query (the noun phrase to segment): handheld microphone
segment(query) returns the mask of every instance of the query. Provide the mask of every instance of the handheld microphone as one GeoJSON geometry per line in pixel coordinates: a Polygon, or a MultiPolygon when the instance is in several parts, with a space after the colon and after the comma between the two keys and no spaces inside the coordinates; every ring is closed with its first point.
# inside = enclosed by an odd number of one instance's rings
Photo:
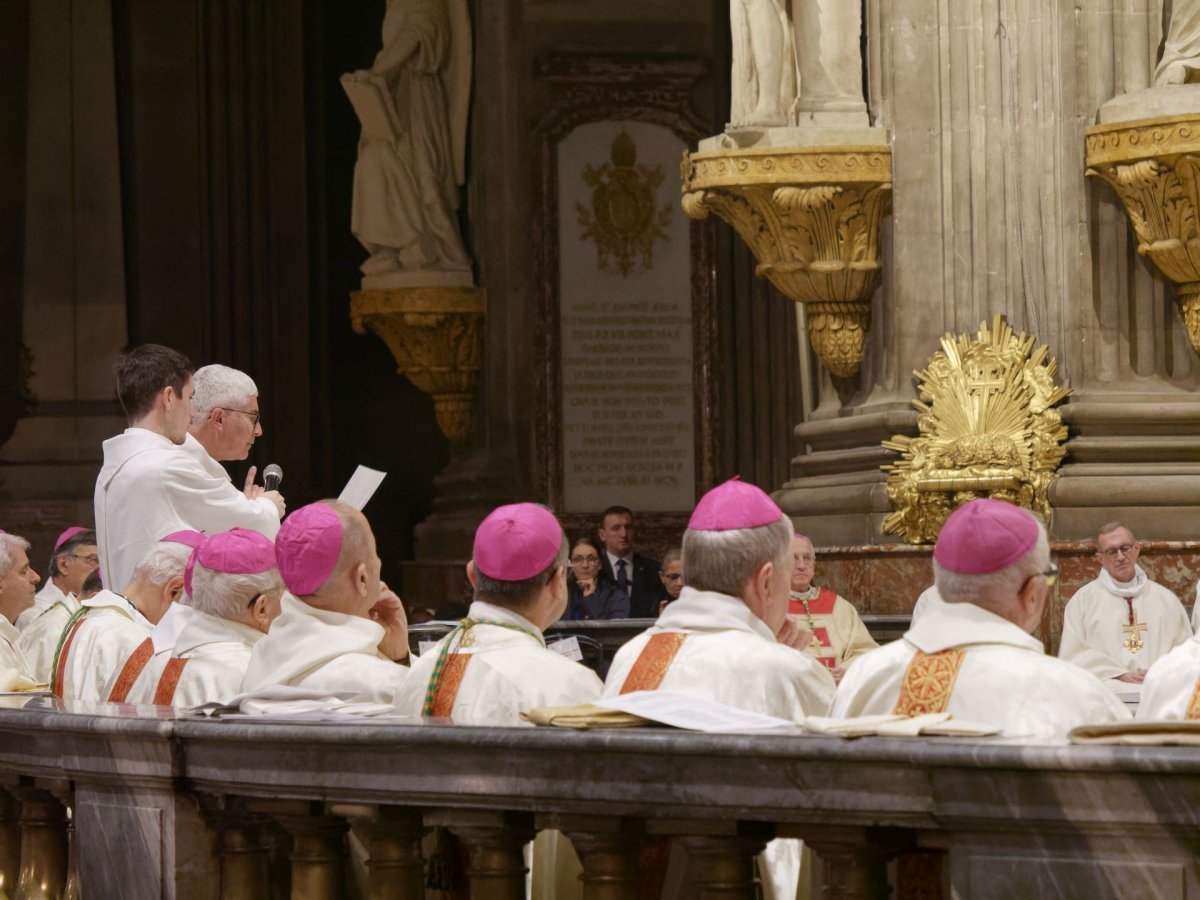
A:
{"type": "Polygon", "coordinates": [[[282,470],[279,465],[272,463],[265,467],[263,471],[263,480],[264,486],[267,491],[273,491],[277,490],[282,480],[282,470]]]}

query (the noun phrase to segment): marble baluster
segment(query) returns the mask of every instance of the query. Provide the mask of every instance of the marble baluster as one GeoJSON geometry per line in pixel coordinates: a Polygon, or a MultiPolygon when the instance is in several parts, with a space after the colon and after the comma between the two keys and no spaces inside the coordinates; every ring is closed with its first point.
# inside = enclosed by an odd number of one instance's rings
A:
{"type": "Polygon", "coordinates": [[[296,801],[249,801],[247,807],[250,811],[267,813],[277,820],[291,838],[291,897],[295,900],[341,900],[346,894],[346,834],[349,826],[342,818],[325,814],[324,805],[318,802],[296,801]]]}
{"type": "Polygon", "coordinates": [[[763,851],[768,839],[767,833],[752,832],[729,835],[689,835],[679,838],[687,852],[692,883],[700,900],[714,900],[718,898],[741,898],[753,900],[759,895],[755,867],[755,857],[763,851]]]}
{"type": "Polygon", "coordinates": [[[425,894],[424,859],[422,849],[422,840],[427,830],[423,825],[420,810],[389,807],[380,810],[378,819],[371,824],[368,869],[368,900],[423,900],[425,894]]]}
{"type": "Polygon", "coordinates": [[[887,868],[889,860],[911,842],[904,833],[889,829],[867,829],[848,827],[823,829],[815,833],[808,831],[803,836],[804,843],[823,861],[824,881],[822,892],[826,900],[868,900],[889,896],[887,868]]]}
{"type": "Polygon", "coordinates": [[[19,803],[13,796],[5,791],[0,791],[0,897],[11,897],[18,880],[20,868],[20,848],[19,803]]]}
{"type": "Polygon", "coordinates": [[[565,834],[577,852],[583,867],[581,878],[584,886],[583,900],[635,900],[639,895],[638,853],[642,843],[644,830],[638,821],[616,817],[554,815],[537,817],[537,823],[540,828],[556,828],[565,834]]]}
{"type": "Polygon", "coordinates": [[[68,867],[68,850],[67,823],[64,807],[51,791],[28,783],[15,788],[15,792],[20,801],[21,858],[19,879],[12,900],[61,900],[66,887],[68,867]]]}
{"type": "Polygon", "coordinates": [[[453,811],[439,810],[426,816],[426,824],[446,826],[452,834],[467,845],[470,859],[468,867],[469,893],[471,900],[524,900],[526,868],[523,852],[525,845],[533,839],[535,832],[530,816],[523,814],[480,811],[453,811]]]}
{"type": "Polygon", "coordinates": [[[269,892],[268,852],[262,838],[260,821],[252,818],[232,816],[221,821],[218,826],[219,837],[217,847],[220,863],[220,895],[223,900],[233,900],[243,898],[266,897],[269,892]]]}

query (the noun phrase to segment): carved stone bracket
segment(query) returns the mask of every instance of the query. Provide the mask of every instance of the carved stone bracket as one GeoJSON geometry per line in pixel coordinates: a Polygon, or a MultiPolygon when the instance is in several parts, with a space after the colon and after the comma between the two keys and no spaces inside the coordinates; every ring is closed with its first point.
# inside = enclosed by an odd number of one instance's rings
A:
{"type": "Polygon", "coordinates": [[[1086,174],[1103,180],[1113,188],[1124,207],[1138,241],[1138,252],[1150,259],[1164,276],[1178,286],[1177,299],[1193,349],[1200,354],[1200,114],[1187,114],[1093,126],[1086,131],[1086,174]]]}
{"type": "Polygon", "coordinates": [[[351,296],[351,322],[356,333],[374,332],[387,344],[397,363],[399,373],[405,376],[420,390],[432,396],[439,426],[451,443],[461,444],[468,435],[473,407],[477,374],[481,365],[483,349],[484,290],[473,287],[412,287],[353,292],[351,296]]]}
{"type": "Polygon", "coordinates": [[[879,270],[879,224],[891,190],[891,153],[887,146],[817,146],[811,147],[725,149],[685,154],[682,165],[684,211],[698,220],[712,212],[731,225],[759,260],[756,270],[792,301],[810,304],[808,325],[813,348],[823,365],[837,377],[855,376],[861,365],[865,335],[870,323],[870,298],[879,270]]]}

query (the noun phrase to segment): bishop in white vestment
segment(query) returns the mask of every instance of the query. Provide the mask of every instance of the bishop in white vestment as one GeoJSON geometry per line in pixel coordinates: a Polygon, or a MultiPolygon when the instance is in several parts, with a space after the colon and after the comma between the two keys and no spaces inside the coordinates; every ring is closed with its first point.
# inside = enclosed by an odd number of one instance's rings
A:
{"type": "MultiPolygon", "coordinates": [[[[794,568],[792,523],[763,491],[736,478],[711,490],[698,502],[682,540],[683,569],[688,580],[678,599],[667,605],[654,625],[619,649],[605,681],[605,696],[644,690],[674,691],[781,718],[800,721],[808,715],[826,715],[836,685],[828,669],[802,650],[811,633],[788,616],[789,589],[794,568]]],[[[762,858],[765,894],[777,900],[795,897],[800,870],[800,842],[777,840],[769,844],[762,858]]]]}
{"type": "Polygon", "coordinates": [[[184,571],[193,546],[182,542],[188,537],[177,534],[156,544],[139,563],[130,582],[121,593],[105,589],[83,602],[62,633],[56,651],[52,671],[51,689],[60,699],[99,702],[108,700],[108,684],[139,645],[148,644],[150,633],[183,591],[184,571]]]}
{"type": "Polygon", "coordinates": [[[188,613],[169,640],[167,652],[151,659],[141,674],[122,672],[110,687],[110,700],[134,703],[187,707],[228,700],[239,693],[252,651],[279,612],[283,586],[276,566],[274,542],[256,532],[238,528],[209,537],[196,547],[185,578],[186,597],[171,609],[188,613]]]}
{"type": "Polygon", "coordinates": [[[78,607],[79,598],[86,580],[99,566],[96,534],[91,530],[81,526],[72,526],[61,533],[56,540],[49,565],[45,583],[35,596],[34,606],[21,614],[15,624],[22,632],[47,610],[59,604],[65,604],[68,608],[68,614],[78,607]]]}
{"type": "Polygon", "coordinates": [[[1086,669],[1101,679],[1115,679],[1123,682],[1140,683],[1146,672],[1155,661],[1192,636],[1192,630],[1184,607],[1172,592],[1151,580],[1136,562],[1138,555],[1136,539],[1125,526],[1114,523],[1103,528],[1097,540],[1097,558],[1102,567],[1099,577],[1080,588],[1066,605],[1059,651],[1059,657],[1086,669]]]}
{"type": "Polygon", "coordinates": [[[590,669],[547,648],[542,629],[562,616],[567,602],[565,545],[562,530],[552,513],[533,503],[507,505],[494,510],[477,529],[468,575],[476,594],[467,616],[436,648],[416,662],[396,708],[405,714],[449,719],[460,724],[507,726],[525,725],[520,712],[542,706],[569,706],[592,702],[600,696],[603,684],[590,669]],[[516,595],[513,583],[527,583],[516,595]]]}
{"type": "Polygon", "coordinates": [[[299,509],[286,519],[276,539],[276,560],[287,591],[282,595],[280,615],[272,622],[269,633],[254,646],[241,688],[247,692],[274,685],[289,685],[334,693],[354,691],[357,702],[393,703],[410,670],[398,662],[408,656],[407,625],[399,598],[382,584],[374,534],[362,513],[339,501],[322,501],[299,509]]]}
{"type": "Polygon", "coordinates": [[[804,651],[830,670],[836,681],[840,679],[850,662],[879,646],[871,636],[853,604],[830,589],[814,585],[816,553],[811,541],[805,535],[796,535],[792,542],[792,551],[795,567],[792,576],[789,597],[789,615],[812,632],[814,637],[804,651]]]}
{"type": "Polygon", "coordinates": [[[1051,581],[1058,573],[1051,565],[1045,528],[1027,511],[999,500],[981,499],[962,505],[947,518],[934,549],[935,584],[941,601],[930,606],[902,639],[865,656],[847,671],[833,704],[833,716],[843,718],[880,714],[916,715],[947,712],[956,717],[997,727],[1006,736],[1060,741],[1077,725],[1120,721],[1130,718],[1124,704],[1093,675],[1045,654],[1041,642],[1031,635],[1041,622],[1051,581]]]}

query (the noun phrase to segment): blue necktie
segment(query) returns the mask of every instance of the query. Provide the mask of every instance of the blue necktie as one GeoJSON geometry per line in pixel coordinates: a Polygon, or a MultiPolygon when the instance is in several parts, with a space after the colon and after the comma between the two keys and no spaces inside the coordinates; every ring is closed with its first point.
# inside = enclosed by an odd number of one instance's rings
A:
{"type": "Polygon", "coordinates": [[[623,559],[618,561],[617,565],[618,569],[616,582],[619,588],[628,595],[630,594],[630,585],[626,570],[627,562],[623,559]]]}

